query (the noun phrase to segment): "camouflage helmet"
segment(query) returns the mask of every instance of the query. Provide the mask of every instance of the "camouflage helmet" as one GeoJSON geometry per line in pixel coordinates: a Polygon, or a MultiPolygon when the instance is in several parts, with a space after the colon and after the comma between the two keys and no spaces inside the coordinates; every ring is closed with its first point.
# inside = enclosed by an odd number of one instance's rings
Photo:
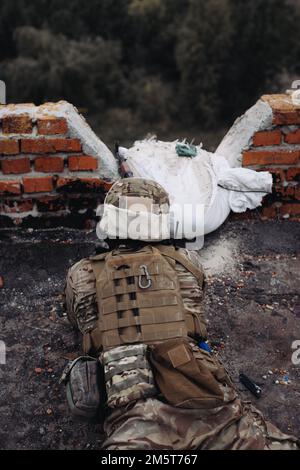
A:
{"type": "Polygon", "coordinates": [[[170,226],[169,222],[170,210],[169,196],[163,187],[158,183],[152,180],[138,177],[132,177],[117,181],[110,189],[107,194],[104,203],[104,212],[97,233],[100,239],[99,234],[104,234],[110,238],[125,238],[137,240],[152,241],[157,241],[170,238],[170,226]]]}
{"type": "Polygon", "coordinates": [[[168,212],[170,206],[168,193],[165,190],[160,184],[155,181],[148,179],[137,177],[133,177],[129,178],[125,178],[118,181],[111,187],[106,196],[105,200],[105,204],[110,204],[120,208],[120,199],[130,197],[139,198],[141,202],[144,198],[153,200],[153,205],[159,207],[162,213],[168,212]]]}

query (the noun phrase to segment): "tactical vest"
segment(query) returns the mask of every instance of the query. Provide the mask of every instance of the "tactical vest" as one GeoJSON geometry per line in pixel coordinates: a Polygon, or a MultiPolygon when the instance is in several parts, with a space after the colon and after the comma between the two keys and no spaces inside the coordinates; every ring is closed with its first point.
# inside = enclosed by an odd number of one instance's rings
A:
{"type": "Polygon", "coordinates": [[[98,319],[95,328],[84,336],[84,350],[89,351],[91,347],[96,350],[103,349],[104,351],[118,346],[135,343],[151,344],[170,339],[187,336],[193,322],[184,307],[175,265],[177,261],[197,278],[198,282],[202,285],[203,281],[203,273],[193,263],[176,251],[174,247],[161,245],[156,247],[148,245],[138,250],[133,250],[129,248],[119,248],[107,254],[102,254],[91,258],[96,281],[98,312],[98,319]]]}

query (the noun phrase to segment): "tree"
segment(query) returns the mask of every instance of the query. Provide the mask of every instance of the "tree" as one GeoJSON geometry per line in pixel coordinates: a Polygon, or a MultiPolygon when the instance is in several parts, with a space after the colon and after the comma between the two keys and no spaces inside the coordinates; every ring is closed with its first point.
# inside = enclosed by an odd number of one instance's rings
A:
{"type": "Polygon", "coordinates": [[[212,126],[219,117],[220,102],[219,91],[222,84],[223,71],[229,58],[232,30],[229,0],[190,0],[187,14],[179,33],[176,54],[177,62],[181,76],[180,83],[181,105],[190,121],[197,120],[202,127],[212,126]]]}
{"type": "Polygon", "coordinates": [[[227,118],[238,115],[252,105],[261,94],[279,90],[276,86],[280,74],[286,67],[292,71],[298,63],[300,38],[299,29],[300,18],[294,7],[285,0],[230,0],[232,15],[233,30],[230,57],[223,74],[223,86],[221,90],[223,117],[227,118]]]}
{"type": "Polygon", "coordinates": [[[31,27],[17,28],[15,34],[18,56],[14,59],[6,62],[3,75],[8,84],[9,96],[13,96],[15,101],[34,101],[38,103],[49,100],[66,99],[78,106],[89,107],[91,111],[99,110],[113,105],[121,99],[125,81],[120,65],[120,48],[117,42],[105,40],[99,37],[77,41],[69,39],[62,35],[54,35],[45,29],[41,31],[31,27]]]}

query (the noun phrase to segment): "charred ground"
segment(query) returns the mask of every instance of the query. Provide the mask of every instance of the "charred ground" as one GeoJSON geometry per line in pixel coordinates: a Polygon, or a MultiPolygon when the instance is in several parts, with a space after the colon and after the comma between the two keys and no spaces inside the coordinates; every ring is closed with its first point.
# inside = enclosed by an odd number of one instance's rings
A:
{"type": "MultiPolygon", "coordinates": [[[[96,242],[94,231],[61,230],[31,231],[0,230],[0,274],[4,284],[0,291],[0,339],[7,344],[7,364],[0,366],[0,449],[99,449],[102,437],[100,425],[74,422],[68,413],[63,386],[57,383],[65,363],[80,352],[80,337],[71,327],[63,311],[62,296],[67,269],[77,260],[94,253],[96,242]]],[[[204,248],[201,252],[207,275],[205,303],[211,344],[227,366],[244,399],[250,400],[284,431],[300,435],[300,367],[292,364],[292,342],[300,337],[299,264],[300,225],[292,222],[228,221],[221,229],[206,238],[204,248]],[[258,401],[237,381],[240,370],[262,385],[263,395],[258,401]]]]}

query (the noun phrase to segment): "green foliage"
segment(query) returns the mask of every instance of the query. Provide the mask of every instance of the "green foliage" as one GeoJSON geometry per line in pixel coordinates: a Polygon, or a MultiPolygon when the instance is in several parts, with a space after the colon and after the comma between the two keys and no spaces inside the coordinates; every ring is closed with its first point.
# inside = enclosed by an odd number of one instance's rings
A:
{"type": "Polygon", "coordinates": [[[229,58],[229,52],[231,48],[231,41],[232,27],[228,0],[190,0],[187,14],[179,33],[180,37],[176,52],[178,67],[181,72],[181,78],[180,85],[182,98],[185,104],[185,114],[193,119],[199,120],[203,126],[211,126],[215,120],[219,118],[220,102],[219,90],[222,84],[223,71],[229,58]]]}
{"type": "Polygon", "coordinates": [[[283,70],[287,68],[291,74],[295,73],[300,64],[298,59],[300,50],[299,14],[286,0],[230,0],[230,6],[232,13],[232,19],[233,31],[230,58],[225,68],[223,77],[224,83],[222,96],[223,108],[223,115],[228,116],[239,113],[239,109],[246,109],[263,93],[277,92],[278,78],[283,70]]]}
{"type": "Polygon", "coordinates": [[[14,37],[18,54],[16,58],[6,61],[3,75],[8,85],[10,96],[12,95],[14,101],[31,101],[40,102],[46,100],[66,99],[80,106],[87,107],[92,111],[111,106],[122,100],[122,92],[125,81],[122,71],[119,65],[121,52],[118,43],[98,37],[91,39],[87,38],[80,41],[69,39],[63,35],[55,35],[47,30],[40,30],[26,26],[16,29],[14,37]]]}
{"type": "Polygon", "coordinates": [[[299,2],[288,0],[91,0],[87,2],[54,0],[0,0],[0,79],[6,80],[8,97],[10,102],[31,101],[39,103],[49,100],[66,99],[87,110],[99,122],[104,115],[111,124],[111,129],[124,127],[129,132],[141,124],[164,133],[178,125],[203,128],[220,126],[246,110],[263,92],[278,91],[282,75],[294,77],[300,70],[299,55],[300,51],[299,2]]]}

